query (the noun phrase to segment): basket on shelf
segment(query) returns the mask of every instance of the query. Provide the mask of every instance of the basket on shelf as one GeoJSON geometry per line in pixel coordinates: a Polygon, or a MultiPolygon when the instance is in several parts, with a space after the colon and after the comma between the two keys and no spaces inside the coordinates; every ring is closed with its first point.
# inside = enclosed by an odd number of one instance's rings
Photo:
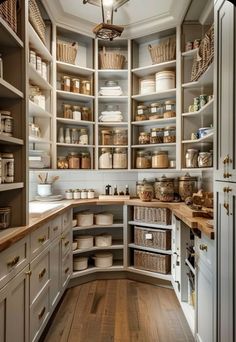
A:
{"type": "Polygon", "coordinates": [[[171,211],[167,208],[153,208],[138,206],[134,206],[134,220],[137,221],[141,222],[158,224],[165,225],[170,225],[171,223],[171,211]]]}
{"type": "Polygon", "coordinates": [[[14,32],[17,32],[17,0],[7,0],[0,4],[0,17],[2,17],[11,28],[14,32]]]}
{"type": "Polygon", "coordinates": [[[75,64],[78,48],[78,44],[74,42],[69,42],[65,41],[59,40],[57,42],[57,60],[63,62],[71,64],[75,64]]]}
{"type": "Polygon", "coordinates": [[[148,47],[151,57],[152,61],[152,64],[156,64],[165,62],[173,60],[176,58],[176,41],[175,37],[171,37],[166,40],[154,46],[150,45],[148,47]]]}
{"type": "Polygon", "coordinates": [[[115,51],[106,51],[106,49],[104,46],[103,49],[99,52],[99,56],[100,68],[103,69],[122,69],[124,66],[126,60],[125,56],[115,51]]]}
{"type": "Polygon", "coordinates": [[[29,0],[29,20],[33,27],[44,44],[46,44],[46,26],[43,19],[38,6],[36,0],[29,0]]]}
{"type": "Polygon", "coordinates": [[[199,78],[207,69],[212,62],[214,57],[214,25],[212,25],[208,31],[206,33],[200,44],[199,49],[197,54],[194,58],[192,68],[191,77],[191,81],[197,81],[199,78]]]}
{"type": "Polygon", "coordinates": [[[134,267],[136,268],[145,270],[164,274],[168,274],[170,272],[171,266],[171,256],[169,255],[154,253],[146,252],[142,251],[134,250],[134,267]]]}
{"type": "Polygon", "coordinates": [[[156,229],[144,228],[135,226],[134,229],[134,243],[137,245],[141,246],[154,248],[164,250],[170,250],[171,248],[171,231],[169,230],[156,229]]]}

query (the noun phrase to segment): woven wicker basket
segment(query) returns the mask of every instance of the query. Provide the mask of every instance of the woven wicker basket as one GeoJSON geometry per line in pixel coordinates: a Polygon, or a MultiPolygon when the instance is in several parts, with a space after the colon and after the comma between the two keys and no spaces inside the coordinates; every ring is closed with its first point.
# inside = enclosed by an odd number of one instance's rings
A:
{"type": "Polygon", "coordinates": [[[171,223],[171,211],[167,208],[154,208],[134,206],[134,220],[137,221],[141,222],[158,224],[165,225],[170,225],[171,223]]]}
{"type": "Polygon", "coordinates": [[[7,0],[0,4],[0,17],[2,17],[7,23],[11,28],[13,31],[17,32],[17,0],[7,0]]]}
{"type": "Polygon", "coordinates": [[[60,40],[58,40],[57,43],[57,60],[63,62],[71,64],[75,64],[78,48],[78,44],[60,40]]]}
{"type": "Polygon", "coordinates": [[[134,250],[134,267],[137,268],[145,270],[159,273],[166,274],[170,273],[171,267],[171,256],[169,255],[160,254],[141,251],[134,250]]]}
{"type": "Polygon", "coordinates": [[[29,0],[29,20],[32,25],[40,38],[43,42],[45,45],[46,43],[46,26],[42,17],[36,1],[37,0],[29,0]]]}
{"type": "Polygon", "coordinates": [[[106,51],[105,47],[103,47],[103,50],[99,52],[99,56],[100,68],[103,69],[123,69],[126,60],[125,56],[117,52],[113,51],[106,51]]]}
{"type": "Polygon", "coordinates": [[[154,46],[150,45],[148,47],[151,57],[153,65],[154,64],[156,64],[166,62],[172,60],[174,60],[176,57],[176,40],[173,36],[172,38],[168,38],[168,39],[159,44],[154,46]]]}
{"type": "Polygon", "coordinates": [[[165,250],[170,250],[171,248],[171,231],[169,230],[151,229],[138,227],[134,227],[134,243],[141,246],[155,248],[165,250]]]}

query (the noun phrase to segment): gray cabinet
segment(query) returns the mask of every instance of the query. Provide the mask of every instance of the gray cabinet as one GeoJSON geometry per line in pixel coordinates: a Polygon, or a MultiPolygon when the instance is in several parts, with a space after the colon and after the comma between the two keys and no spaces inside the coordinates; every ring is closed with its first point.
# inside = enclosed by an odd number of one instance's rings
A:
{"type": "Polygon", "coordinates": [[[215,176],[216,180],[236,181],[236,151],[235,130],[236,126],[235,115],[235,56],[234,52],[235,40],[235,6],[228,1],[218,0],[215,6],[215,90],[215,120],[214,124],[216,128],[216,134],[215,147],[216,151],[215,160],[216,171],[215,176]]]}

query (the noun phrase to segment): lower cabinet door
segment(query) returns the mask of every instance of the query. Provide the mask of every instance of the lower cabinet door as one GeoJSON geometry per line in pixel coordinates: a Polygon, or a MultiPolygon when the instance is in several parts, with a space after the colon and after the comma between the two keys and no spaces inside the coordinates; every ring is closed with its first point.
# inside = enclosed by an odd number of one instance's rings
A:
{"type": "Polygon", "coordinates": [[[72,251],[69,251],[67,255],[66,255],[62,261],[61,274],[61,285],[63,289],[66,288],[67,285],[70,279],[72,272],[72,251]]]}
{"type": "Polygon", "coordinates": [[[61,288],[60,276],[61,266],[61,252],[60,254],[61,246],[61,238],[59,235],[59,237],[55,239],[55,241],[51,244],[50,249],[50,277],[51,281],[50,288],[50,302],[51,308],[54,308],[56,304],[60,294],[61,288]]]}
{"type": "Polygon", "coordinates": [[[0,342],[11,342],[15,341],[20,342],[29,342],[29,324],[28,326],[29,318],[29,277],[26,273],[29,271],[29,267],[26,267],[4,287],[2,289],[0,292],[0,342]]]}

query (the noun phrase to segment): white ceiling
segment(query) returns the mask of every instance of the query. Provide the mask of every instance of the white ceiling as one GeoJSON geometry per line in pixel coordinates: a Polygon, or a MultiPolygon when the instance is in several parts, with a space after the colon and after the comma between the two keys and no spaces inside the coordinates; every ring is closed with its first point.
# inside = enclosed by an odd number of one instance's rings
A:
{"type": "MultiPolygon", "coordinates": [[[[132,37],[144,35],[160,30],[176,26],[180,23],[184,16],[191,0],[130,0],[114,14],[114,24],[119,24],[125,26],[125,30],[123,36],[132,37]]],[[[71,27],[79,28],[82,33],[91,34],[92,27],[94,26],[102,21],[101,10],[99,7],[88,4],[84,5],[82,0],[44,0],[44,3],[47,9],[58,23],[71,27]]]]}

